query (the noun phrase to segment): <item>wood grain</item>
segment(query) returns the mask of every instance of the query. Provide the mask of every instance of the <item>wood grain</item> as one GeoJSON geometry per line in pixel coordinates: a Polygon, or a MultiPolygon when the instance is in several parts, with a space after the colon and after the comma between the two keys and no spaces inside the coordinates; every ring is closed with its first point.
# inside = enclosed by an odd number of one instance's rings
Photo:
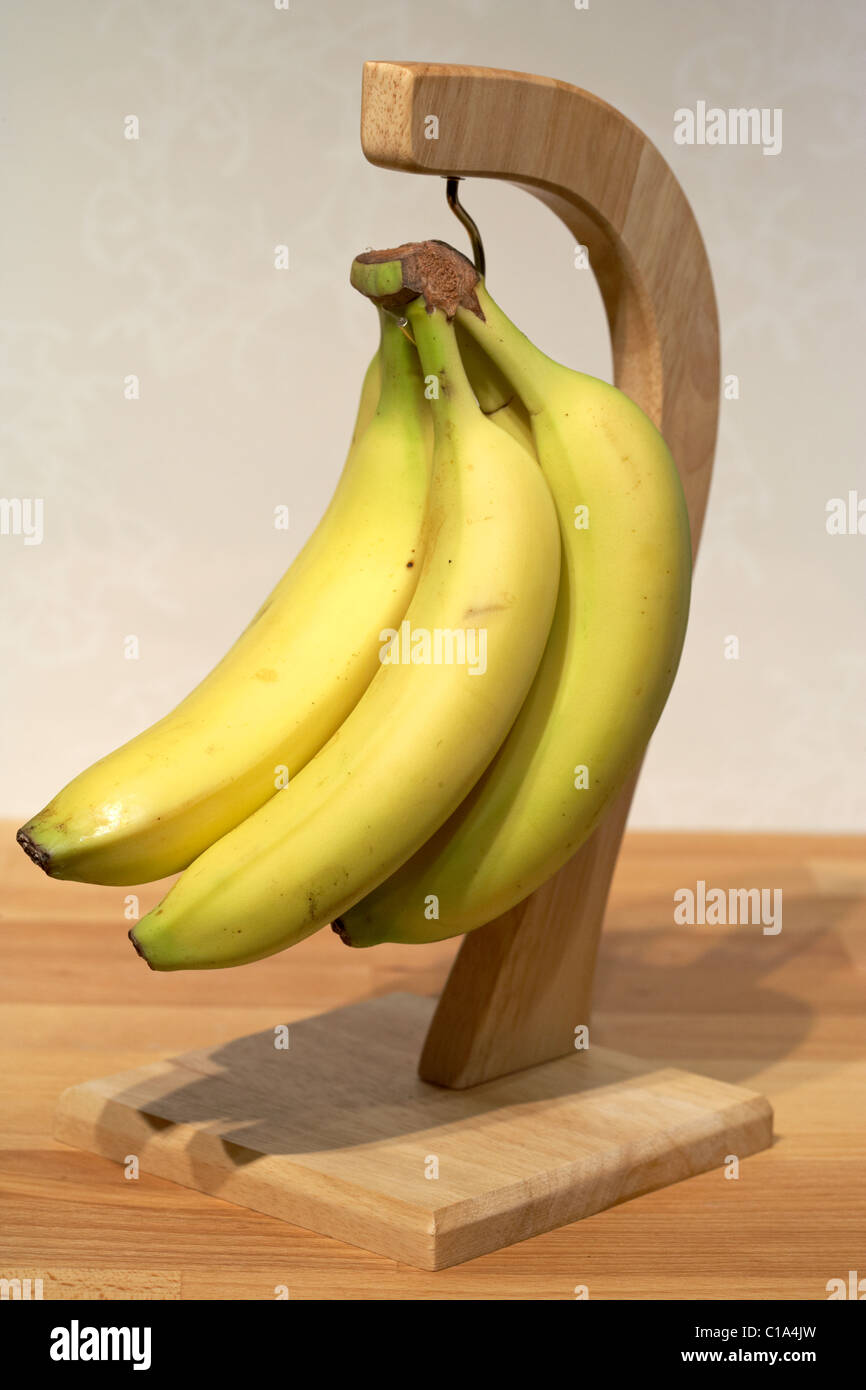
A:
{"type": "MultiPolygon", "coordinates": [[[[866,981],[854,961],[866,942],[866,840],[862,837],[683,834],[627,834],[615,876],[598,961],[593,1042],[641,1057],[651,1065],[695,1071],[769,1096],[777,1120],[775,1145],[744,1162],[738,1182],[711,1171],[456,1268],[428,1273],[154,1177],[128,1181],[117,1164],[60,1145],[50,1137],[60,1092],[89,1078],[134,1068],[399,989],[430,997],[442,987],[455,944],[349,951],[324,931],[285,954],[239,970],[154,976],[130,950],[122,904],[127,890],[50,882],[16,848],[12,824],[0,836],[0,1275],[43,1277],[46,1297],[135,1297],[272,1299],[287,1287],[292,1299],[574,1299],[577,1285],[587,1285],[590,1299],[824,1299],[827,1280],[864,1266],[866,1199],[862,1177],[866,1148],[866,981]],[[755,883],[784,890],[784,927],[776,938],[747,927],[680,927],[673,924],[673,892],[700,879],[724,888],[755,883]]],[[[144,913],[165,888],[157,883],[138,890],[144,913]]]]}
{"type": "MultiPolygon", "coordinates": [[[[709,490],[717,426],[720,374],[718,321],[711,275],[700,232],[683,190],[657,149],[629,119],[594,95],[554,79],[500,70],[442,64],[370,62],[364,68],[361,131],[363,153],[376,165],[405,172],[505,179],[527,190],[551,208],[586,249],[605,304],[612,343],[615,381],[660,427],[680,471],[689,512],[694,553],[697,549],[709,490]],[[437,139],[428,138],[430,116],[438,118],[437,139]]],[[[589,1019],[594,965],[610,883],[635,784],[633,778],[594,835],[557,876],[503,916],[467,937],[442,996],[423,1050],[419,1072],[429,1081],[462,1089],[569,1052],[574,1025],[589,1019]]]]}

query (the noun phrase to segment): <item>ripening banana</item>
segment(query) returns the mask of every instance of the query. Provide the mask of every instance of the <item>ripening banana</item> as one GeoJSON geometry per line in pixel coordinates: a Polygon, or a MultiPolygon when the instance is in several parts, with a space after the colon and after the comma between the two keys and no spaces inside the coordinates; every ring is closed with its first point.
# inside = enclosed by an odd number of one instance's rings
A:
{"type": "Polygon", "coordinates": [[[559,519],[563,552],[560,592],[548,646],[528,698],[496,759],[459,809],[410,861],[334,924],[347,944],[364,947],[382,942],[427,942],[469,932],[516,905],[558,870],[591,833],[638,763],[663,708],[678,665],[688,614],[691,564],[688,517],[678,473],[660,433],[635,404],[616,388],[553,362],[523,337],[480,284],[475,287],[480,314],[461,306],[456,322],[479,343],[513,385],[529,412],[539,462],[552,491],[559,519]]]}
{"type": "MultiPolygon", "coordinates": [[[[154,969],[213,968],[243,964],[282,950],[324,926],[379,883],[420,847],[465,797],[501,745],[529,689],[547,639],[558,587],[560,547],[553,503],[534,456],[482,415],[464,372],[453,326],[438,308],[428,315],[420,300],[408,310],[429,391],[433,388],[434,456],[424,560],[418,586],[399,630],[383,631],[383,666],[335,736],[278,795],[194,861],[160,904],[130,934],[137,949],[154,969]]],[[[375,270],[355,263],[352,282],[363,289],[375,270]]]]}
{"type": "Polygon", "coordinates": [[[331,737],[379,670],[379,630],[400,623],[416,585],[422,556],[422,531],[430,478],[432,428],[415,350],[392,316],[381,313],[381,346],[365,377],[354,440],[335,493],[321,523],[245,631],[213,671],[166,717],[79,775],[18,833],[19,843],[52,877],[107,884],[133,884],[175,874],[274,795],[284,780],[295,775],[331,737]]]}

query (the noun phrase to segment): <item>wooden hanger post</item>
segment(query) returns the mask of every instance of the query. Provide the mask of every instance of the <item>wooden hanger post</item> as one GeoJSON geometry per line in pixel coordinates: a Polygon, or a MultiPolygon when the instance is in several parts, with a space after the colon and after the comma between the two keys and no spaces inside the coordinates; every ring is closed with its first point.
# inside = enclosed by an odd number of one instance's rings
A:
{"type": "MultiPolygon", "coordinates": [[[[622,114],[592,94],[554,79],[506,71],[436,64],[369,62],[364,68],[361,131],[363,153],[375,165],[404,172],[505,179],[535,195],[556,213],[586,250],[603,297],[612,341],[615,383],[647,413],[664,435],[682,477],[696,552],[708,495],[716,436],[720,380],[718,319],[709,264],[695,217],[674,174],[650,140],[622,114]]],[[[425,1080],[460,1089],[563,1055],[573,1048],[575,1027],[589,1022],[594,966],[608,893],[636,781],[634,777],[592,837],[555,877],[502,917],[465,937],[425,1041],[419,1071],[425,1080]]]]}

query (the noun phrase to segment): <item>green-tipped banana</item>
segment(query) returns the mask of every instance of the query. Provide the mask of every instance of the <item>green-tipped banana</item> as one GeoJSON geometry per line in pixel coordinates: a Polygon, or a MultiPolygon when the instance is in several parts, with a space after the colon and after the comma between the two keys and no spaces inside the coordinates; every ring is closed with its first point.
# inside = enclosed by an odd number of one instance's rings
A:
{"type": "Polygon", "coordinates": [[[458,811],[405,866],[344,915],[336,927],[349,945],[366,946],[385,941],[428,942],[471,931],[518,903],[561,867],[591,833],[636,766],[665,704],[678,664],[686,626],[690,585],[690,550],[687,512],[677,471],[659,431],[625,395],[609,385],[556,364],[534,347],[509,321],[479,283],[475,288],[482,316],[462,307],[456,318],[512,383],[529,411],[538,458],[556,503],[563,544],[561,587],[549,643],[530,694],[500,753],[458,811]]]}
{"type": "Polygon", "coordinates": [[[418,586],[402,624],[383,634],[383,665],[336,735],[279,794],[195,861],[156,909],[142,919],[131,935],[137,949],[154,969],[212,968],[242,964],[282,950],[321,928],[382,881],[421,846],[461,802],[500,747],[529,689],[548,635],[560,575],[558,529],[550,495],[533,456],[481,414],[463,370],[453,328],[438,308],[428,316],[420,300],[407,311],[427,379],[438,382],[439,396],[431,402],[435,432],[433,477],[425,534],[425,557],[418,586]]]}
{"type": "Polygon", "coordinates": [[[379,632],[400,622],[416,586],[422,555],[422,530],[429,485],[432,430],[415,351],[392,316],[382,313],[381,347],[365,378],[354,441],[334,496],[319,526],[256,616],[222,661],[173,712],[75,778],[18,835],[26,851],[53,877],[108,884],[131,884],[157,879],[185,868],[204,850],[265,803],[315,755],[345,719],[379,669],[379,632]]]}

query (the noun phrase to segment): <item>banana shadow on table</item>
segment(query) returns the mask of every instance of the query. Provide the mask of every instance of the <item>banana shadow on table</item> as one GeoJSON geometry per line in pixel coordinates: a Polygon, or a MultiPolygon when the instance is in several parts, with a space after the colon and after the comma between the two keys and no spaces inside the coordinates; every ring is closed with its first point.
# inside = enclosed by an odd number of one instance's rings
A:
{"type": "Polygon", "coordinates": [[[600,1051],[613,1048],[643,1062],[639,1073],[612,1081],[610,1073],[589,1064],[593,1050],[462,1092],[430,1085],[420,1080],[415,1070],[434,1001],[403,993],[383,994],[291,1024],[286,1039],[273,1028],[175,1059],[155,1080],[153,1094],[142,1095],[137,1082],[115,1099],[141,1110],[155,1135],[176,1124],[193,1125],[184,1151],[191,1168],[208,1166],[212,1192],[214,1143],[235,1169],[270,1155],[302,1155],[417,1138],[419,1160],[423,1160],[431,1130],[470,1118],[491,1132],[509,1120],[515,1106],[543,1106],[578,1089],[608,1085],[641,1087],[649,1073],[675,1067],[748,1088],[757,1074],[797,1050],[813,1029],[830,975],[837,991],[839,970],[850,971],[853,1004],[856,974],[835,927],[851,912],[853,900],[801,896],[786,906],[786,931],[771,939],[752,928],[689,928],[673,937],[670,927],[637,925],[664,919],[654,901],[618,909],[619,925],[603,938],[592,1040],[600,1051]],[[812,1000],[808,1002],[786,991],[784,980],[789,969],[808,973],[812,1000]]]}

